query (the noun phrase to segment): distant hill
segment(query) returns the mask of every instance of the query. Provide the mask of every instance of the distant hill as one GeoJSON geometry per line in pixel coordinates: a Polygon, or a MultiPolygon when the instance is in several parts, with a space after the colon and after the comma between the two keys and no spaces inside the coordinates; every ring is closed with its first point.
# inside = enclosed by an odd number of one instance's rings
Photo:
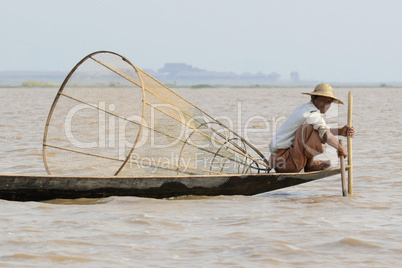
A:
{"type": "Polygon", "coordinates": [[[233,72],[219,72],[206,70],[197,68],[185,63],[166,63],[164,66],[156,71],[148,69],[143,70],[155,77],[162,82],[175,85],[195,85],[200,84],[223,85],[231,85],[235,86],[240,85],[268,85],[280,83],[280,79],[281,75],[274,72],[267,74],[260,72],[254,74],[250,73],[237,74],[233,72]]]}
{"type": "MultiPolygon", "coordinates": [[[[282,79],[280,74],[273,72],[265,74],[261,72],[253,73],[246,72],[242,74],[237,74],[233,72],[219,72],[206,70],[197,68],[185,63],[166,63],[163,67],[157,70],[145,69],[143,70],[164,83],[174,86],[212,85],[235,86],[278,85],[293,85],[304,84],[299,81],[299,76],[297,72],[292,72],[289,79],[282,79]]],[[[10,86],[14,87],[32,85],[61,85],[68,73],[60,71],[0,71],[0,86],[10,86]]]]}

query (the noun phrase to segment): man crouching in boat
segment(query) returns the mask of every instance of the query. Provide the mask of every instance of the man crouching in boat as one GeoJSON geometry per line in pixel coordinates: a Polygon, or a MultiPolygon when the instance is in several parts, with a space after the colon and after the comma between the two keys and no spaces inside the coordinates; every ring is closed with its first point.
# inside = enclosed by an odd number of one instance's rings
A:
{"type": "Polygon", "coordinates": [[[317,85],[312,93],[303,93],[311,96],[311,101],[305,104],[298,106],[278,130],[269,145],[271,153],[269,160],[270,167],[275,169],[276,172],[283,173],[300,172],[303,168],[305,172],[324,170],[330,167],[331,164],[329,160],[325,161],[314,160],[314,157],[324,152],[322,143],[326,143],[333,147],[337,150],[338,156],[342,155],[347,158],[348,153],[338,142],[334,135],[348,136],[354,137],[354,127],[346,125],[338,129],[330,129],[326,124],[323,116],[328,110],[333,102],[340,104],[344,103],[335,97],[333,89],[329,84],[323,83],[317,85]]]}

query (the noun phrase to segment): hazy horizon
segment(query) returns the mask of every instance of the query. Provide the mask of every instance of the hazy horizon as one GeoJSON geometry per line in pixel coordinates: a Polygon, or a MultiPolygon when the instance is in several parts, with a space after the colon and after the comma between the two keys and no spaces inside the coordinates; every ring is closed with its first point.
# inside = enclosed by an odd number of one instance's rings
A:
{"type": "Polygon", "coordinates": [[[99,50],[109,50],[123,55],[140,68],[156,70],[168,62],[183,62],[202,69],[219,72],[250,73],[279,73],[285,80],[293,70],[300,74],[301,79],[332,82],[356,82],[369,83],[402,81],[399,71],[402,60],[400,49],[402,41],[399,31],[402,21],[400,14],[402,2],[390,0],[380,1],[368,0],[340,1],[298,0],[270,1],[244,0],[207,0],[200,2],[177,0],[164,1],[160,0],[140,1],[117,0],[113,1],[91,1],[87,0],[57,1],[44,0],[32,1],[27,0],[1,1],[6,11],[0,18],[0,33],[3,39],[0,45],[0,71],[57,71],[68,72],[77,62],[90,53],[99,50]]]}

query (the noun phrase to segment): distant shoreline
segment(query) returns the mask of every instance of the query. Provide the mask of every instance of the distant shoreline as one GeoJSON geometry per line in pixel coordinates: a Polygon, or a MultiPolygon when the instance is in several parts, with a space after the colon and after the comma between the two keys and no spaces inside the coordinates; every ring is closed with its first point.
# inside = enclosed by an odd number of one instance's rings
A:
{"type": "MultiPolygon", "coordinates": [[[[205,84],[199,85],[172,85],[166,84],[166,86],[172,89],[190,89],[192,90],[214,88],[215,89],[225,88],[240,89],[250,88],[248,89],[254,89],[258,88],[262,89],[267,88],[265,89],[276,88],[310,88],[315,86],[313,85],[247,85],[243,86],[235,85],[209,85],[205,84]]],[[[11,89],[16,88],[20,89],[24,88],[24,89],[47,88],[60,88],[60,85],[55,84],[46,82],[39,82],[35,83],[35,81],[29,81],[32,83],[27,83],[24,85],[0,85],[0,89],[6,89],[4,88],[11,89]]],[[[356,84],[358,85],[334,85],[334,87],[339,88],[402,88],[402,85],[366,85],[362,84],[362,85],[356,84]]]]}
{"type": "MultiPolygon", "coordinates": [[[[249,80],[227,79],[198,79],[189,80],[185,78],[178,77],[172,81],[172,79],[165,80],[163,77],[153,76],[170,88],[206,88],[210,87],[217,88],[226,87],[237,88],[248,88],[281,87],[285,88],[300,87],[313,87],[317,84],[323,82],[329,83],[335,87],[402,87],[402,82],[338,82],[318,80],[305,81],[305,80],[294,81],[284,80],[278,80],[274,82],[260,81],[257,80],[253,81],[249,80]]],[[[30,86],[26,84],[27,87],[52,87],[61,85],[69,72],[53,71],[45,72],[23,71],[0,71],[0,88],[9,87],[23,87],[25,82],[33,84],[30,86]]]]}

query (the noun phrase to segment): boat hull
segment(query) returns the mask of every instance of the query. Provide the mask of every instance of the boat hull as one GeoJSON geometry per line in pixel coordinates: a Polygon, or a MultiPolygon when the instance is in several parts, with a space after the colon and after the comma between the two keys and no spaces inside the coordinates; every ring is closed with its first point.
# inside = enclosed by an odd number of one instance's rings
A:
{"type": "Polygon", "coordinates": [[[19,201],[41,201],[55,199],[100,198],[112,196],[131,196],[153,198],[166,198],[191,195],[200,196],[235,195],[253,195],[296,185],[316,180],[341,173],[340,167],[323,171],[303,173],[277,173],[242,175],[218,175],[196,176],[161,177],[69,177],[45,175],[10,175],[4,174],[0,175],[0,199],[19,201]]]}

